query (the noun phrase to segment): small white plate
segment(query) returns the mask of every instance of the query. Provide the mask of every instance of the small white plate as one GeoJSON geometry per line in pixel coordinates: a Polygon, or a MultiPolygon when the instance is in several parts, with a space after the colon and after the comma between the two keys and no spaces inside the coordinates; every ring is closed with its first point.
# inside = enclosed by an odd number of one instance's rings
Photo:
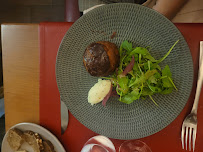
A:
{"type": "MultiPolygon", "coordinates": [[[[36,124],[30,123],[20,123],[15,125],[10,129],[15,128],[19,129],[23,131],[30,130],[34,132],[39,133],[43,139],[49,140],[53,145],[55,149],[56,152],[66,152],[64,148],[57,138],[49,131],[46,129],[36,124]]],[[[10,147],[7,141],[8,132],[7,132],[4,137],[2,144],[1,151],[4,152],[14,152],[10,147]]],[[[32,148],[25,142],[21,147],[21,149],[22,149],[26,150],[30,152],[34,152],[32,148]]]]}

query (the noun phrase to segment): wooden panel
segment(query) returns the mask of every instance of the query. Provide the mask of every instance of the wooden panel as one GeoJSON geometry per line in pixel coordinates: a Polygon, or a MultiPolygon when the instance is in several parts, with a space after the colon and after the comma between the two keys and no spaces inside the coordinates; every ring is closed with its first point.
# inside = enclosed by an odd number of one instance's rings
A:
{"type": "Polygon", "coordinates": [[[4,22],[8,23],[11,22],[20,23],[18,22],[29,23],[31,20],[31,11],[30,13],[31,9],[29,7],[25,7],[21,6],[17,7],[18,6],[5,5],[7,6],[0,6],[0,23],[6,23],[4,22]]]}
{"type": "Polygon", "coordinates": [[[52,0],[6,0],[6,3],[10,4],[11,6],[11,4],[14,5],[22,5],[20,6],[29,5],[52,5],[52,0]]]}
{"type": "Polygon", "coordinates": [[[60,5],[65,6],[65,0],[52,0],[52,5],[60,5]]]}
{"type": "Polygon", "coordinates": [[[38,34],[38,24],[18,24],[14,25],[6,24],[2,24],[2,43],[3,65],[4,87],[5,110],[6,122],[6,129],[17,123],[24,122],[28,122],[39,123],[39,57],[38,34]]]}
{"type": "Polygon", "coordinates": [[[31,22],[34,23],[38,23],[42,21],[50,21],[57,22],[57,21],[59,22],[64,21],[64,14],[65,10],[64,6],[33,6],[31,9],[32,12],[31,17],[31,22]]]}

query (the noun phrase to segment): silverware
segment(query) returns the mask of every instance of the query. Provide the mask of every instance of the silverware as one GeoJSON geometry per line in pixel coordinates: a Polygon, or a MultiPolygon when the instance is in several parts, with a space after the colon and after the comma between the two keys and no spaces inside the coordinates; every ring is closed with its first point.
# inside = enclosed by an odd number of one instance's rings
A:
{"type": "Polygon", "coordinates": [[[60,103],[61,101],[61,135],[62,133],[63,135],[66,130],[68,125],[69,119],[68,111],[67,107],[63,101],[61,99],[60,103]]]}
{"type": "Polygon", "coordinates": [[[203,49],[203,41],[201,41],[200,44],[200,48],[199,65],[199,71],[197,85],[195,98],[193,106],[191,112],[185,119],[183,122],[182,126],[181,137],[182,145],[182,149],[184,149],[184,140],[185,142],[185,148],[187,151],[188,135],[189,137],[189,151],[191,151],[191,140],[192,142],[193,148],[193,152],[194,152],[195,148],[196,135],[197,131],[197,111],[199,99],[201,91],[202,84],[203,78],[203,61],[202,63],[203,55],[202,57],[203,49]]]}

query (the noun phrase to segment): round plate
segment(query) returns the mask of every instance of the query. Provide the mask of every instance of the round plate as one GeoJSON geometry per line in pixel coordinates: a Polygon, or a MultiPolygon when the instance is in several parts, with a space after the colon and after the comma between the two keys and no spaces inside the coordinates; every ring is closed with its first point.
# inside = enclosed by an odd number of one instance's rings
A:
{"type": "Polygon", "coordinates": [[[153,10],[140,5],[121,3],[119,4],[110,4],[99,7],[89,12],[75,22],[65,35],[59,49],[56,64],[56,77],[59,90],[62,99],[75,117],[85,126],[95,132],[111,138],[122,139],[137,139],[151,135],[161,130],[171,123],[180,113],[184,107],[189,97],[191,91],[193,80],[193,64],[191,55],[187,44],[180,32],[174,25],[174,24],[160,14],[153,10]],[[150,99],[142,100],[138,100],[129,105],[119,102],[117,98],[113,97],[107,102],[107,106],[103,107],[100,103],[93,106],[90,105],[87,100],[88,92],[93,85],[97,82],[98,78],[90,76],[83,66],[83,53],[88,45],[93,42],[100,41],[110,41],[114,43],[119,47],[124,40],[127,40],[133,42],[133,46],[151,47],[151,51],[152,56],[158,59],[164,56],[176,41],[180,40],[168,57],[161,64],[162,69],[167,63],[172,71],[172,75],[174,82],[178,89],[169,95],[154,95],[153,97],[159,106],[156,106],[150,99]],[[110,38],[113,32],[117,33],[115,38],[110,38]]]}
{"type": "MultiPolygon", "coordinates": [[[[56,152],[66,152],[65,150],[59,141],[51,132],[44,128],[36,124],[30,123],[20,123],[15,125],[10,129],[15,128],[19,129],[23,131],[30,130],[34,132],[39,133],[43,139],[49,140],[53,145],[55,149],[56,152]]],[[[1,150],[3,152],[13,152],[13,151],[10,147],[7,141],[8,132],[7,132],[4,137],[3,140],[1,150]]],[[[21,148],[30,152],[34,152],[31,146],[29,146],[25,141],[22,146],[21,147],[21,148]]]]}

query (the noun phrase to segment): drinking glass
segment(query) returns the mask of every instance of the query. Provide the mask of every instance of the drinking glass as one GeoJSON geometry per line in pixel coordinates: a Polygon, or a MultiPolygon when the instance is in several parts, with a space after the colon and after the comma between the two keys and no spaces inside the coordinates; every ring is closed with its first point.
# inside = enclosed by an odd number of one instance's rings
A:
{"type": "Polygon", "coordinates": [[[124,142],[123,142],[119,148],[119,152],[152,152],[150,148],[143,142],[139,140],[128,140],[124,142]]]}
{"type": "Polygon", "coordinates": [[[104,136],[100,135],[96,136],[95,136],[91,138],[87,141],[83,147],[84,148],[80,151],[83,152],[116,152],[114,144],[112,143],[110,139],[104,136]]]}
{"type": "MultiPolygon", "coordinates": [[[[100,135],[99,135],[91,138],[86,142],[81,151],[82,152],[116,152],[114,144],[112,143],[110,139],[104,136],[100,135]]],[[[152,152],[150,148],[143,142],[139,140],[127,140],[121,144],[119,148],[119,152],[152,152]]]]}

